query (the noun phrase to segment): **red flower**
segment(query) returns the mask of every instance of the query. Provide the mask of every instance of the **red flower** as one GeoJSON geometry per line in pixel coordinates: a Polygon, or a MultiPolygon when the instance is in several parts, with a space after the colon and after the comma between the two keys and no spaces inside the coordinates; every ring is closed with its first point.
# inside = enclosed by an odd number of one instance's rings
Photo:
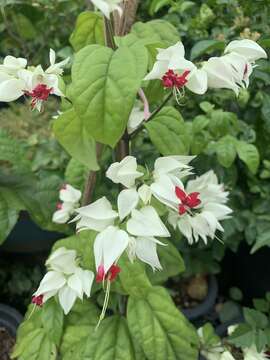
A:
{"type": "Polygon", "coordinates": [[[54,88],[48,88],[47,85],[43,84],[39,84],[30,92],[31,91],[27,91],[24,93],[28,96],[32,97],[31,108],[34,109],[38,101],[47,101],[47,100],[53,89],[54,88]]]}
{"type": "Polygon", "coordinates": [[[98,283],[102,282],[106,279],[108,279],[110,281],[114,281],[119,273],[121,272],[121,268],[118,266],[114,264],[110,267],[110,268],[106,274],[105,273],[103,264],[98,267],[98,269],[96,277],[96,282],[98,283]]]}
{"type": "Polygon", "coordinates": [[[44,296],[42,295],[38,295],[40,296],[33,296],[32,299],[32,303],[40,307],[44,306],[43,305],[43,298],[44,296]]]}
{"type": "Polygon", "coordinates": [[[184,71],[182,75],[179,75],[172,70],[170,70],[172,69],[168,70],[162,78],[163,86],[166,88],[171,88],[175,87],[178,88],[178,89],[183,87],[187,82],[186,76],[187,78],[188,74],[189,76],[190,70],[188,70],[184,71]]]}
{"type": "Polygon", "coordinates": [[[188,194],[186,194],[184,190],[183,190],[178,187],[175,188],[175,193],[177,197],[181,202],[179,205],[178,210],[179,210],[179,214],[182,215],[189,209],[191,209],[197,207],[201,202],[202,201],[198,198],[200,194],[199,192],[195,192],[188,194]]]}

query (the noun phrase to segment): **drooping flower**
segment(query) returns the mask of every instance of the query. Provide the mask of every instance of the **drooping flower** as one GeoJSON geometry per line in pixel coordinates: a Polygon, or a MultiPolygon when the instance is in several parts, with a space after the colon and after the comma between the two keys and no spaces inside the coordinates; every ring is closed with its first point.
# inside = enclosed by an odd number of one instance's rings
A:
{"type": "Polygon", "coordinates": [[[89,205],[76,209],[75,211],[78,215],[71,221],[73,222],[77,221],[76,228],[79,232],[80,231],[89,229],[97,231],[102,231],[108,227],[108,226],[113,225],[114,221],[118,216],[118,213],[112,209],[112,204],[105,198],[107,197],[103,197],[97,200],[89,205]]]}
{"type": "Polygon", "coordinates": [[[93,272],[83,269],[77,265],[76,256],[76,252],[73,250],[68,250],[65,248],[60,248],[52,254],[46,263],[50,271],[48,271],[42,280],[37,290],[33,295],[32,302],[40,307],[53,296],[58,295],[60,305],[63,309],[65,314],[68,314],[75,302],[77,298],[83,299],[84,293],[88,298],[90,294],[94,276],[93,272]]]}
{"type": "Polygon", "coordinates": [[[52,221],[56,223],[63,224],[67,222],[78,206],[80,198],[81,198],[81,192],[70,185],[66,184],[67,185],[64,185],[60,191],[59,195],[60,201],[62,201],[57,204],[57,209],[58,209],[53,215],[52,221]]]}
{"type": "Polygon", "coordinates": [[[161,176],[166,175],[171,178],[176,178],[180,179],[186,176],[191,174],[191,170],[192,168],[188,165],[190,161],[191,161],[196,157],[194,156],[181,156],[176,155],[172,156],[166,156],[156,159],[154,166],[153,176],[155,180],[159,179],[161,176]]]}
{"type": "Polygon", "coordinates": [[[128,188],[132,188],[135,184],[135,180],[140,177],[144,174],[138,171],[137,170],[137,162],[135,157],[131,156],[127,156],[120,162],[116,162],[112,164],[111,164],[106,173],[106,176],[115,183],[117,184],[121,184],[128,188]]]}
{"type": "Polygon", "coordinates": [[[165,88],[173,88],[178,94],[178,90],[185,86],[191,91],[197,94],[204,94],[207,89],[207,77],[205,72],[198,69],[192,62],[185,59],[185,50],[182,42],[179,42],[174,45],[166,49],[158,49],[158,54],[154,65],[152,70],[143,80],[149,80],[158,79],[162,80],[165,88]]]}
{"type": "Polygon", "coordinates": [[[232,210],[224,204],[228,201],[228,193],[224,191],[223,185],[218,184],[216,175],[211,171],[193,180],[188,181],[185,188],[180,179],[174,178],[172,179],[167,176],[160,177],[159,180],[152,184],[151,187],[153,194],[158,200],[169,207],[169,214],[168,221],[174,228],[178,227],[180,231],[188,240],[190,244],[198,241],[200,237],[207,244],[207,237],[214,238],[217,230],[224,231],[219,221],[227,218],[232,210]]]}
{"type": "Polygon", "coordinates": [[[116,268],[115,267],[118,260],[127,247],[129,242],[129,238],[128,234],[124,231],[115,226],[108,226],[105,230],[101,231],[97,236],[94,243],[94,251],[95,261],[97,273],[97,281],[99,282],[105,280],[108,274],[112,276],[107,278],[110,280],[113,280],[117,274],[115,272],[116,268]]]}
{"type": "Polygon", "coordinates": [[[121,17],[122,13],[122,8],[118,5],[123,1],[121,0],[90,0],[109,20],[110,18],[110,13],[114,11],[118,11],[118,12],[121,17]]]}
{"type": "Polygon", "coordinates": [[[225,49],[224,53],[231,53],[231,52],[239,54],[245,57],[251,63],[259,59],[263,58],[267,58],[267,55],[264,49],[258,44],[254,41],[249,39],[244,39],[240,40],[234,40],[229,43],[225,49]]]}

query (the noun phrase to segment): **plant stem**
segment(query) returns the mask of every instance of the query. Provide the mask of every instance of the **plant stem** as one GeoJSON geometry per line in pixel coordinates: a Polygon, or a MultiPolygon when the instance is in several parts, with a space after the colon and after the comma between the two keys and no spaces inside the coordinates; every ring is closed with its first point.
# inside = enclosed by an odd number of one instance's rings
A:
{"type": "MultiPolygon", "coordinates": [[[[91,203],[93,193],[96,182],[97,173],[94,171],[90,171],[87,179],[85,185],[82,202],[82,206],[85,206],[91,203]]],[[[96,145],[96,153],[97,159],[99,159],[101,155],[103,147],[102,144],[98,143],[96,145]]]]}
{"type": "Polygon", "coordinates": [[[172,91],[164,100],[151,114],[148,119],[145,120],[140,127],[137,128],[134,132],[130,134],[130,137],[133,138],[143,129],[145,123],[153,119],[162,109],[168,102],[171,98],[173,95],[172,91]]]}

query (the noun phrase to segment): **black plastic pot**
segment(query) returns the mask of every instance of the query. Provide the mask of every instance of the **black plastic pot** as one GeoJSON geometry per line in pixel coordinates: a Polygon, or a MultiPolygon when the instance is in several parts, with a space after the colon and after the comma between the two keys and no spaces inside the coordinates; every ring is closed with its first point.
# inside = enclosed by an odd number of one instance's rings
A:
{"type": "Polygon", "coordinates": [[[50,250],[55,241],[64,237],[64,235],[56,232],[51,232],[43,230],[36,225],[31,219],[27,212],[22,211],[18,221],[8,237],[0,248],[0,251],[3,252],[23,254],[29,254],[47,252],[50,250]]]}
{"type": "Polygon", "coordinates": [[[214,275],[210,275],[208,279],[208,293],[205,299],[202,303],[195,307],[191,309],[183,309],[182,312],[187,318],[188,320],[193,321],[204,317],[212,311],[216,302],[216,300],[218,293],[218,285],[216,277],[214,275]]]}
{"type": "Polygon", "coordinates": [[[245,301],[245,306],[251,304],[253,298],[257,298],[264,297],[266,292],[270,290],[269,274],[270,272],[270,247],[265,247],[259,250],[253,255],[250,254],[250,247],[243,241],[236,254],[229,251],[227,252],[222,264],[222,272],[220,275],[220,282],[224,288],[222,289],[222,293],[228,293],[229,288],[233,286],[238,287],[243,293],[245,301]]]}
{"type": "Polygon", "coordinates": [[[22,315],[15,309],[7,305],[1,304],[0,305],[0,327],[2,327],[6,329],[11,336],[15,338],[17,329],[23,319],[22,315]]]}

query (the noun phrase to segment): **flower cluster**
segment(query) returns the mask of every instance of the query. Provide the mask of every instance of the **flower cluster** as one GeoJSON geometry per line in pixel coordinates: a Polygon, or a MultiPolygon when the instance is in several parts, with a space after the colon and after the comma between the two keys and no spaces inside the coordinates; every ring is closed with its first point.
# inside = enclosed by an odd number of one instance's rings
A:
{"type": "Polygon", "coordinates": [[[69,58],[66,59],[56,64],[56,57],[55,53],[51,48],[50,53],[50,65],[45,72],[40,64],[36,67],[30,66],[27,67],[27,60],[23,58],[17,58],[10,56],[5,57],[2,65],[0,65],[0,102],[10,102],[16,100],[24,95],[31,97],[31,108],[41,111],[43,103],[48,100],[49,95],[64,96],[59,87],[59,76],[61,76],[63,72],[63,67],[68,63],[69,58]]]}
{"type": "Polygon", "coordinates": [[[158,49],[156,61],[151,72],[145,78],[145,80],[161,79],[165,88],[172,88],[177,98],[181,94],[179,89],[186,87],[191,91],[197,94],[204,94],[208,88],[225,88],[233,90],[238,95],[240,87],[247,87],[249,84],[249,78],[255,65],[255,61],[261,58],[267,58],[266,52],[255,42],[251,40],[246,39],[242,40],[235,40],[229,43],[224,52],[224,55],[219,57],[212,57],[202,64],[201,68],[197,68],[195,64],[185,58],[185,50],[183,44],[180,42],[166,49],[158,49]]]}
{"type": "Polygon", "coordinates": [[[76,256],[76,250],[68,250],[62,247],[53,252],[45,264],[49,270],[42,280],[37,290],[33,295],[32,302],[38,306],[42,306],[46,301],[57,294],[58,294],[59,302],[64,311],[65,314],[68,314],[75,302],[77,298],[83,299],[84,293],[88,298],[90,295],[91,289],[94,277],[93,271],[85,270],[78,266],[76,256]]]}

